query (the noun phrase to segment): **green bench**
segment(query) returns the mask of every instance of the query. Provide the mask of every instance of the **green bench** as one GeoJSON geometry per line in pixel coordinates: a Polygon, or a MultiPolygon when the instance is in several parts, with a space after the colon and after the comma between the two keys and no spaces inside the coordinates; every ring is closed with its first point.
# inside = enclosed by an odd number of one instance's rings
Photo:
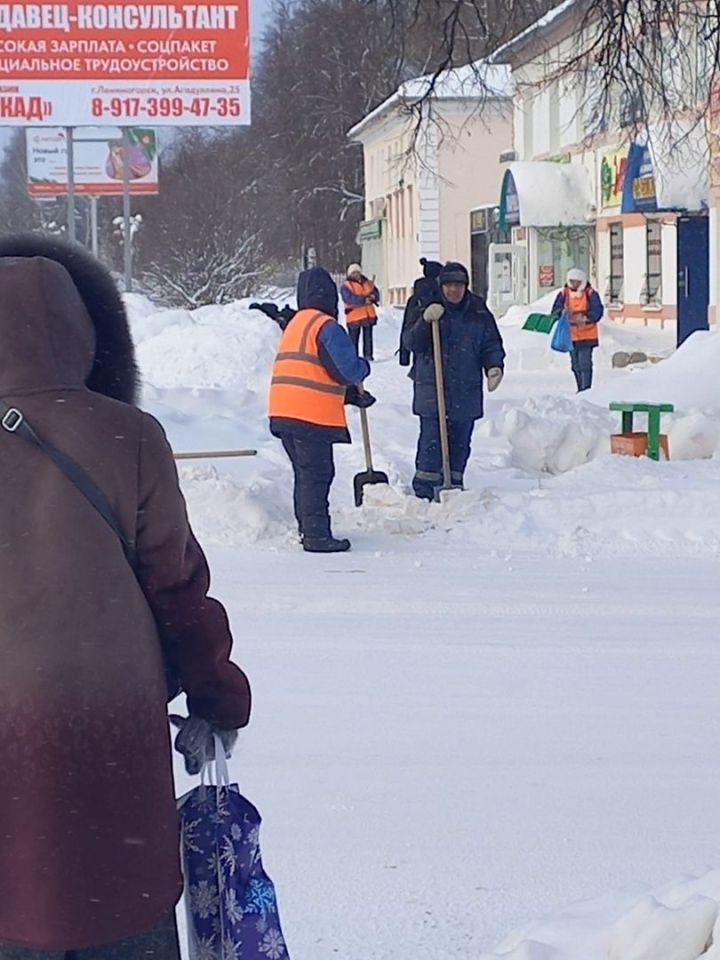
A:
{"type": "Polygon", "coordinates": [[[660,422],[661,414],[674,412],[674,405],[670,403],[628,402],[610,402],[609,407],[610,411],[620,412],[622,416],[622,435],[633,435],[634,415],[639,413],[647,415],[647,433],[636,435],[645,438],[645,450],[640,452],[646,453],[647,457],[656,461],[660,461],[660,453],[665,444],[661,444],[660,422]]]}

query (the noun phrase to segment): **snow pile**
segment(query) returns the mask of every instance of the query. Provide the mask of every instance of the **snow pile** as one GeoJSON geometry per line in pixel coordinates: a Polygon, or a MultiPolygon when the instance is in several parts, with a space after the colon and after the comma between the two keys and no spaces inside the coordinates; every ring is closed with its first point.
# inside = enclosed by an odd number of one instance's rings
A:
{"type": "Polygon", "coordinates": [[[604,405],[611,400],[661,402],[671,402],[680,411],[720,409],[720,389],[718,385],[718,371],[720,367],[720,333],[699,331],[686,340],[676,352],[661,363],[642,370],[623,378],[621,396],[615,383],[607,383],[596,387],[587,394],[591,402],[604,405]]]}
{"type": "Polygon", "coordinates": [[[720,953],[720,924],[717,919],[720,906],[720,870],[715,870],[699,878],[686,878],[653,891],[646,890],[641,893],[620,893],[568,907],[550,920],[528,926],[505,939],[494,952],[481,955],[478,960],[602,960],[700,960],[716,960],[720,953]]]}
{"type": "Polygon", "coordinates": [[[225,307],[205,307],[193,311],[171,310],[145,317],[133,326],[138,346],[138,361],[145,381],[156,387],[171,388],[178,386],[193,389],[236,389],[251,394],[266,394],[277,341],[273,335],[277,330],[265,316],[233,304],[225,307]]]}
{"type": "Polygon", "coordinates": [[[510,177],[514,181],[520,210],[520,223],[531,223],[539,227],[546,227],[590,223],[594,218],[593,192],[588,171],[580,162],[558,163],[547,161],[513,161],[506,170],[503,191],[510,177]]]}
{"type": "Polygon", "coordinates": [[[509,464],[531,473],[560,474],[576,468],[597,456],[608,452],[608,438],[614,422],[608,413],[602,413],[580,401],[563,398],[542,397],[538,399],[529,399],[522,405],[506,405],[498,428],[509,444],[509,464]]]}

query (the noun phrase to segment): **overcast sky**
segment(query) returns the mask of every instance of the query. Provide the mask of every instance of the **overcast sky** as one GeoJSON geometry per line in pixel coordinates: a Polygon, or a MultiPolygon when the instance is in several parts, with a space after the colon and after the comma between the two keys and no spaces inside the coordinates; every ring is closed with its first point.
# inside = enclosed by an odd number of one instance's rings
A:
{"type": "Polygon", "coordinates": [[[261,35],[267,23],[267,16],[268,18],[271,0],[250,0],[251,35],[255,40],[261,35]]]}

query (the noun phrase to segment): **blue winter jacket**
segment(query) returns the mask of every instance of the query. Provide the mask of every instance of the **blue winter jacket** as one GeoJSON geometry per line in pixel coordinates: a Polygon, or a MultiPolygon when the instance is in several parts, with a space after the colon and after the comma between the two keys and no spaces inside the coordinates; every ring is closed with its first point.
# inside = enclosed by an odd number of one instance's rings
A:
{"type": "MultiPolygon", "coordinates": [[[[445,313],[439,323],[441,340],[447,416],[449,420],[474,420],[483,417],[483,372],[493,367],[504,368],[505,353],[501,336],[494,318],[481,297],[469,292],[461,303],[455,306],[442,299],[445,313]]],[[[403,346],[414,354],[414,363],[410,373],[414,383],[413,413],[422,417],[438,416],[431,324],[424,321],[421,310],[414,317],[410,320],[403,336],[403,346]]]]}
{"type": "MultiPolygon", "coordinates": [[[[329,375],[338,383],[344,386],[360,383],[370,375],[370,365],[367,360],[360,358],[346,330],[337,322],[338,312],[338,295],[337,288],[331,277],[323,268],[315,267],[301,273],[298,279],[297,292],[298,311],[304,309],[315,309],[334,318],[334,322],[327,322],[318,335],[319,358],[329,375]]],[[[290,435],[307,439],[325,439],[331,442],[350,442],[349,432],[343,428],[323,427],[297,420],[271,418],[270,425],[271,432],[276,436],[290,435]]]]}

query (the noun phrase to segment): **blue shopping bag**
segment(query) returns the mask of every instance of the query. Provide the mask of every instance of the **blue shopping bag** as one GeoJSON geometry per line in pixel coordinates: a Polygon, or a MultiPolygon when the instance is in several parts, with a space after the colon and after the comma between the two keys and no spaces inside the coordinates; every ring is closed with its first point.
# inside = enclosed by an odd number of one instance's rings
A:
{"type": "Polygon", "coordinates": [[[216,756],[214,784],[201,784],[179,800],[182,864],[185,883],[184,897],[188,931],[189,960],[290,960],[280,925],[274,886],[263,867],[259,846],[260,814],[250,801],[240,794],[237,784],[230,784],[223,746],[216,739],[216,756]]]}
{"type": "Polygon", "coordinates": [[[566,312],[562,312],[555,326],[550,345],[552,349],[558,352],[568,353],[573,351],[573,344],[569,320],[566,312]]]}

